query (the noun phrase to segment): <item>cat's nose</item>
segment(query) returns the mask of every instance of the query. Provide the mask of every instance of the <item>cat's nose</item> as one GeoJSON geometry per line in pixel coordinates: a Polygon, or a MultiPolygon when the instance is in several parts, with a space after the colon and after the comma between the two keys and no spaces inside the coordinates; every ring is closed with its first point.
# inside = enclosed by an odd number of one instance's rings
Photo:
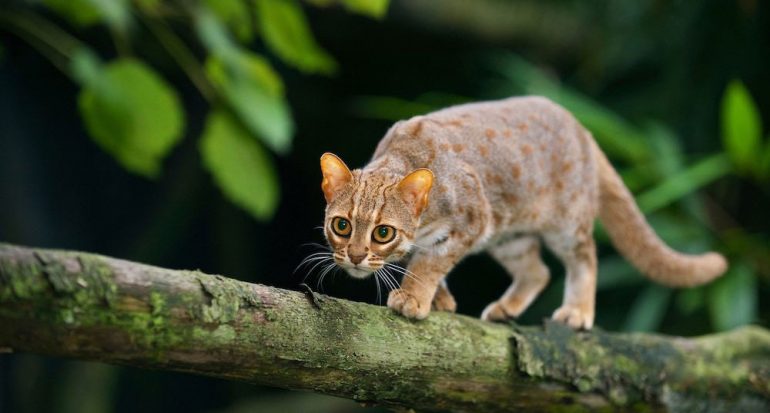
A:
{"type": "Polygon", "coordinates": [[[367,253],[356,254],[349,251],[348,252],[348,256],[351,262],[355,265],[359,264],[361,262],[366,258],[367,254],[367,253]]]}

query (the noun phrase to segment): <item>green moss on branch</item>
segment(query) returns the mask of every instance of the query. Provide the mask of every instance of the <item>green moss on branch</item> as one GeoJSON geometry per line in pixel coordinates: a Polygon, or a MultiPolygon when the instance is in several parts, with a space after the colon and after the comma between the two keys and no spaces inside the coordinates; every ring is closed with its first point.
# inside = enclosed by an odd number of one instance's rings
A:
{"type": "Polygon", "coordinates": [[[577,333],[551,322],[542,327],[511,327],[450,314],[434,314],[422,323],[405,320],[380,307],[325,297],[318,308],[303,294],[196,272],[164,269],[86,253],[32,249],[0,244],[0,346],[22,351],[193,373],[293,389],[304,389],[393,406],[404,406],[426,411],[681,411],[685,410],[770,411],[770,332],[754,327],[692,340],[644,334],[577,333]]]}

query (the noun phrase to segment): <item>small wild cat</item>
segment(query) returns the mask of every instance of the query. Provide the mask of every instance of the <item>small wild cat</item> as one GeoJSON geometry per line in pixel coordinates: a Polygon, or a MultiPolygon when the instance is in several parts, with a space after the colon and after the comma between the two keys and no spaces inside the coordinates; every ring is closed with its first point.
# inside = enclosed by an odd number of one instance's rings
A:
{"type": "Polygon", "coordinates": [[[514,281],[502,297],[486,307],[481,316],[487,321],[518,317],[544,288],[551,277],[540,256],[541,241],[566,265],[567,277],[563,303],[552,316],[573,328],[591,329],[594,320],[597,261],[592,231],[595,217],[599,216],[618,251],[650,278],[665,285],[679,287],[699,285],[720,276],[728,266],[723,256],[712,252],[701,255],[685,255],[672,250],[659,239],[646,222],[627,188],[588,132],[565,109],[542,97],[523,97],[461,105],[396,123],[380,142],[369,165],[352,171],[336,156],[328,152],[321,157],[322,187],[327,203],[324,230],[336,263],[355,278],[364,278],[391,262],[409,259],[401,287],[390,292],[387,306],[409,318],[422,319],[435,310],[455,311],[456,304],[443,279],[463,257],[485,249],[509,272],[514,281]]]}

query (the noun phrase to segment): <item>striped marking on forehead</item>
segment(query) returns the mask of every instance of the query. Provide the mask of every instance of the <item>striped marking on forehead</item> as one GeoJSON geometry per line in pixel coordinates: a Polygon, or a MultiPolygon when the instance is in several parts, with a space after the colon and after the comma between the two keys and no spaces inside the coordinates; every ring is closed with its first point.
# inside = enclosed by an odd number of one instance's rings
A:
{"type": "Polygon", "coordinates": [[[357,214],[360,203],[361,194],[364,193],[369,182],[363,179],[361,183],[361,180],[358,185],[354,191],[351,197],[351,209],[348,214],[352,220],[357,214]]]}
{"type": "Polygon", "coordinates": [[[355,220],[358,227],[363,229],[367,229],[376,222],[386,201],[385,191],[391,184],[384,179],[377,177],[367,177],[370,179],[365,179],[354,194],[352,199],[353,205],[351,213],[351,217],[355,220]]]}
{"type": "Polygon", "coordinates": [[[376,213],[373,217],[374,222],[381,222],[382,212],[385,206],[387,199],[386,195],[392,187],[396,186],[399,183],[397,182],[385,185],[380,191],[381,199],[380,203],[376,207],[376,213]]]}

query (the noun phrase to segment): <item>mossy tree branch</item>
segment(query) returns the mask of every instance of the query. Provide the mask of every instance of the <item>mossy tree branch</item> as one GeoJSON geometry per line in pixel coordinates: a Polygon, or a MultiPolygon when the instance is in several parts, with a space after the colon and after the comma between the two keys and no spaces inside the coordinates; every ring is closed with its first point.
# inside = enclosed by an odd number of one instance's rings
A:
{"type": "Polygon", "coordinates": [[[422,410],[478,411],[621,410],[672,411],[770,411],[770,331],[750,326],[727,333],[691,339],[642,334],[576,333],[550,322],[543,327],[506,326],[450,314],[433,314],[422,322],[407,321],[384,308],[322,296],[318,307],[304,294],[191,271],[169,270],[91,254],[25,248],[0,244],[0,346],[20,351],[191,373],[292,389],[304,389],[363,401],[422,410]]]}

